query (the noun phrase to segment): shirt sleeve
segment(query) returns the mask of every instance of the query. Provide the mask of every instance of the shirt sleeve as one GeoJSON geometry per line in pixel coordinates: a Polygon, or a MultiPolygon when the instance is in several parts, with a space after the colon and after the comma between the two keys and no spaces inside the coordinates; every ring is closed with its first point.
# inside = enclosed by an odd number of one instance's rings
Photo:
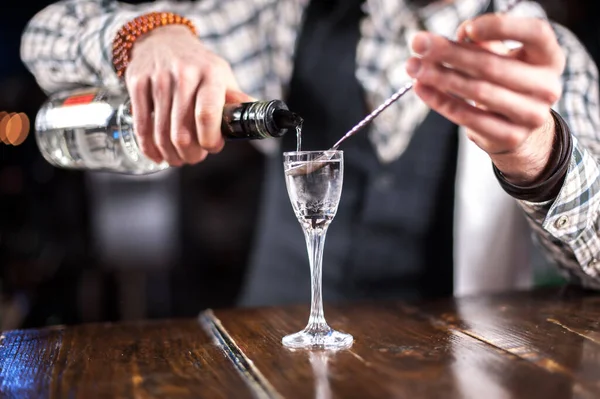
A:
{"type": "Polygon", "coordinates": [[[588,288],[600,289],[600,168],[598,162],[600,158],[600,113],[598,93],[598,72],[595,64],[589,55],[573,34],[563,27],[553,25],[559,42],[565,52],[567,63],[562,77],[563,87],[563,95],[554,108],[563,118],[570,130],[572,142],[569,164],[562,186],[556,198],[543,202],[519,201],[526,214],[539,242],[549,257],[554,260],[567,278],[588,288]]]}
{"type": "Polygon", "coordinates": [[[34,16],[23,32],[21,46],[21,57],[24,63],[33,74],[41,88],[48,93],[80,86],[117,86],[121,84],[112,67],[112,42],[118,30],[127,22],[138,16],[151,12],[174,12],[189,18],[196,26],[200,37],[207,46],[231,63],[235,73],[243,75],[243,89],[253,95],[260,94],[259,86],[264,85],[267,72],[268,29],[276,15],[278,0],[212,0],[177,2],[173,1],[160,1],[135,5],[126,4],[111,0],[63,0],[50,5],[34,16]]]}

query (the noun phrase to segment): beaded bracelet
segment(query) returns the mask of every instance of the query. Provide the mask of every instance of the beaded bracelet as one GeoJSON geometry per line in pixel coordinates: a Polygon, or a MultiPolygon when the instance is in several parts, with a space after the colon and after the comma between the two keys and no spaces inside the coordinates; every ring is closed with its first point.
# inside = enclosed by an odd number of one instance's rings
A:
{"type": "Polygon", "coordinates": [[[113,42],[113,65],[118,77],[122,78],[129,63],[131,50],[135,41],[143,35],[159,27],[169,25],[185,25],[196,35],[196,29],[192,22],[188,19],[179,15],[168,12],[154,12],[140,16],[125,24],[117,33],[113,42]]]}

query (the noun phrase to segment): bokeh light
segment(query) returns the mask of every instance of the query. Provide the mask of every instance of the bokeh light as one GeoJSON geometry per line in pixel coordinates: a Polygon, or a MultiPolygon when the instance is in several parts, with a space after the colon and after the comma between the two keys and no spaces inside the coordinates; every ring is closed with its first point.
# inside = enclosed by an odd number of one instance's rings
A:
{"type": "Polygon", "coordinates": [[[0,142],[4,144],[8,144],[8,143],[5,132],[5,126],[7,123],[10,116],[11,115],[6,112],[2,111],[1,113],[0,111],[0,142]]]}
{"type": "Polygon", "coordinates": [[[1,111],[0,114],[0,140],[3,144],[17,146],[23,143],[29,135],[30,129],[30,122],[28,116],[22,112],[21,113],[1,111]]]}

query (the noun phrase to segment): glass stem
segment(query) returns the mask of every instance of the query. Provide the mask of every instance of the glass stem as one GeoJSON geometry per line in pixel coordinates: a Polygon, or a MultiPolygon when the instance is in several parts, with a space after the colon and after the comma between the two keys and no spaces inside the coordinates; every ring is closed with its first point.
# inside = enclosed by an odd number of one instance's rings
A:
{"type": "Polygon", "coordinates": [[[329,328],[324,317],[322,298],[322,265],[324,245],[327,229],[328,227],[305,230],[305,236],[310,263],[311,279],[311,305],[310,316],[306,330],[317,331],[327,331],[329,328]]]}

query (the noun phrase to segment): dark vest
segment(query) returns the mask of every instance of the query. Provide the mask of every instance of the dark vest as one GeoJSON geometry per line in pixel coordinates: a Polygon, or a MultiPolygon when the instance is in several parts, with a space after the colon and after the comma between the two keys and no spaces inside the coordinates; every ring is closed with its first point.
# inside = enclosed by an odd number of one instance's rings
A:
{"type": "MultiPolygon", "coordinates": [[[[323,267],[323,296],[326,301],[369,299],[411,299],[450,295],[452,291],[453,263],[452,239],[457,140],[457,126],[431,111],[415,133],[404,154],[393,163],[383,164],[378,161],[366,129],[343,144],[345,168],[343,190],[338,212],[327,233],[323,267]]],[[[304,117],[302,150],[320,150],[328,148],[368,112],[363,101],[364,94],[355,76],[355,58],[362,12],[358,0],[313,0],[307,9],[302,32],[298,40],[294,69],[287,101],[290,108],[304,117]]],[[[240,304],[248,306],[282,304],[309,301],[310,287],[308,256],[301,228],[295,217],[286,192],[281,152],[295,149],[295,135],[284,136],[282,151],[267,161],[265,184],[256,242],[240,304]]]]}

